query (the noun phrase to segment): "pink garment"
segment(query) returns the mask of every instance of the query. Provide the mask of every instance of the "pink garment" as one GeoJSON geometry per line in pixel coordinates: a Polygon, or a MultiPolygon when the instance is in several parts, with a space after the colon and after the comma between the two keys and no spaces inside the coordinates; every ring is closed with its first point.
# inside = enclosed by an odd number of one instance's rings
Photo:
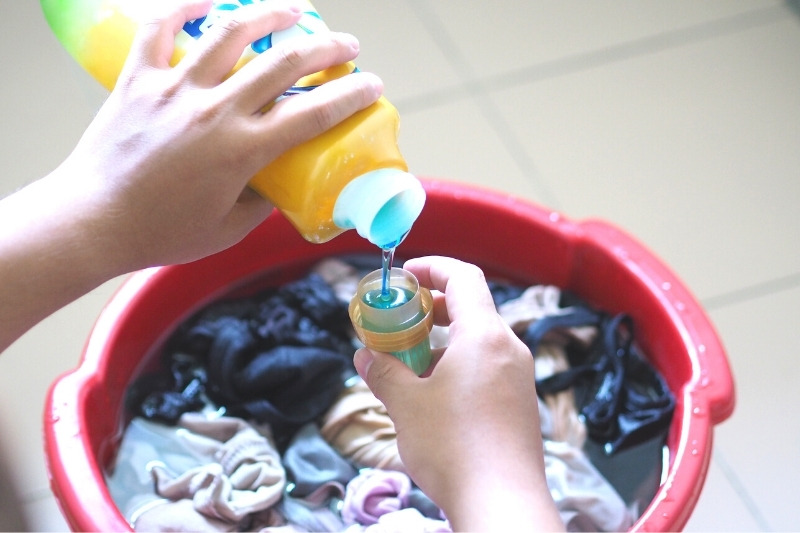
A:
{"type": "Polygon", "coordinates": [[[176,532],[181,531],[204,532],[228,532],[241,531],[245,525],[248,530],[282,532],[286,527],[285,522],[279,514],[271,509],[252,516],[244,523],[235,523],[206,516],[194,509],[193,502],[187,499],[172,501],[164,499],[153,503],[142,509],[135,519],[132,524],[136,531],[151,532],[176,532]]]}
{"type": "Polygon", "coordinates": [[[194,509],[208,517],[238,523],[249,515],[268,509],[280,500],[286,483],[285,473],[278,454],[269,438],[249,424],[241,419],[228,417],[209,419],[200,413],[187,413],[180,418],[179,425],[189,430],[181,435],[196,452],[209,456],[213,462],[179,473],[170,472],[164,465],[152,464],[151,472],[159,495],[172,500],[188,499],[193,501],[194,509]]]}
{"type": "Polygon", "coordinates": [[[407,508],[387,513],[379,517],[377,523],[366,526],[359,526],[355,525],[348,528],[345,533],[356,533],[360,532],[369,533],[404,533],[408,532],[423,533],[451,533],[452,531],[447,521],[441,520],[437,520],[423,516],[417,509],[411,508],[407,508]]]}
{"type": "Polygon", "coordinates": [[[568,531],[627,531],[635,522],[635,512],[628,508],[616,490],[592,464],[584,452],[568,443],[545,440],[544,445],[545,472],[549,489],[568,531]]]}
{"type": "Polygon", "coordinates": [[[389,417],[385,407],[373,394],[360,378],[351,386],[345,389],[339,398],[324,416],[320,433],[338,452],[361,466],[406,472],[397,448],[397,436],[393,421],[389,417]]]}
{"type": "Polygon", "coordinates": [[[377,523],[382,515],[403,509],[408,506],[408,499],[412,486],[410,478],[404,473],[388,470],[367,470],[349,482],[346,488],[344,501],[341,513],[345,524],[357,524],[368,525],[377,523]]]}

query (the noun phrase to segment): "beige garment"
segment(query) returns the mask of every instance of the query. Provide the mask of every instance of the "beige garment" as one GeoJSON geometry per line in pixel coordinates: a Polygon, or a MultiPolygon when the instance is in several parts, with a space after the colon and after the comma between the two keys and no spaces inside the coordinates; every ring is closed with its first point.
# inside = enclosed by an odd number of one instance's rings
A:
{"type": "Polygon", "coordinates": [[[373,394],[362,380],[358,379],[353,385],[345,389],[339,398],[324,416],[320,433],[327,442],[343,455],[361,466],[406,472],[405,468],[401,461],[397,447],[397,435],[393,422],[389,417],[385,407],[373,394]]]}
{"type": "MultiPolygon", "coordinates": [[[[570,311],[570,308],[559,308],[561,293],[559,287],[547,285],[536,285],[527,288],[519,297],[508,301],[498,306],[498,313],[515,333],[522,335],[532,323],[545,317],[550,316],[564,314],[570,311]]],[[[569,328],[557,328],[550,331],[545,335],[545,340],[565,345],[570,342],[576,342],[583,346],[589,346],[597,334],[597,328],[593,326],[582,326],[569,328]]]]}
{"type": "Polygon", "coordinates": [[[281,499],[286,482],[286,476],[279,455],[272,442],[267,429],[263,428],[257,429],[243,420],[230,417],[210,419],[199,413],[186,413],[179,421],[179,425],[186,429],[180,436],[197,454],[213,458],[213,462],[177,474],[169,471],[163,465],[155,464],[151,467],[158,495],[172,500],[191,499],[196,510],[206,516],[237,523],[249,515],[270,508],[281,499]]]}
{"type": "Polygon", "coordinates": [[[527,288],[519,297],[506,301],[497,307],[498,313],[517,334],[524,332],[531,323],[546,316],[556,315],[564,312],[559,306],[561,292],[558,287],[546,285],[535,285],[527,288]]]}
{"type": "Polygon", "coordinates": [[[357,269],[351,265],[337,258],[327,258],[319,262],[313,267],[312,271],[320,275],[323,279],[332,289],[339,300],[349,303],[352,298],[356,293],[358,284],[360,280],[357,269]]]}
{"type": "MultiPolygon", "coordinates": [[[[566,442],[577,448],[582,448],[587,436],[587,430],[585,424],[578,413],[572,388],[568,388],[558,393],[544,395],[543,399],[550,412],[551,424],[547,438],[555,441],[566,442]]],[[[554,343],[541,343],[537,349],[534,359],[536,380],[540,380],[568,369],[569,365],[564,348],[554,343]]]]}
{"type": "Polygon", "coordinates": [[[636,514],[635,510],[627,506],[615,489],[594,466],[582,450],[568,443],[544,440],[544,454],[545,470],[548,487],[568,531],[626,531],[633,525],[636,514]]]}

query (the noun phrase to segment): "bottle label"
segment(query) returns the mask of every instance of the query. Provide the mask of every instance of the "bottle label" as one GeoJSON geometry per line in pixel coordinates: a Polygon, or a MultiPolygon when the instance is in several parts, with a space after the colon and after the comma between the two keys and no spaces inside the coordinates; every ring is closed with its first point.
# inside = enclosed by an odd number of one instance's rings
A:
{"type": "MultiPolygon", "coordinates": [[[[303,13],[299,21],[292,27],[271,33],[257,40],[250,45],[250,49],[257,54],[261,53],[270,48],[279,42],[298,36],[329,31],[321,17],[308,2],[307,8],[303,13]]],[[[193,38],[198,39],[216,23],[225,18],[233,11],[242,6],[269,0],[214,0],[210,11],[207,16],[187,22],[183,27],[183,31],[193,38]]]]}

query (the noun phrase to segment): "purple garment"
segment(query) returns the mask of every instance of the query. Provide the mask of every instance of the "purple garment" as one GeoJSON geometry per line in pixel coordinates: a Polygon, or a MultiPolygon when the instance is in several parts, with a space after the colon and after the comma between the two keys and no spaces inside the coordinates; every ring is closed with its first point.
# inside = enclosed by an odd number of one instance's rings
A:
{"type": "Polygon", "coordinates": [[[342,511],[342,518],[346,524],[356,524],[369,525],[377,523],[381,516],[407,507],[412,486],[410,478],[404,473],[388,470],[366,470],[349,482],[346,488],[342,511]]]}
{"type": "Polygon", "coordinates": [[[422,515],[417,509],[412,508],[408,508],[387,513],[379,517],[377,523],[366,526],[350,526],[345,533],[403,533],[407,532],[424,533],[451,533],[452,529],[447,521],[429,518],[422,515]]]}

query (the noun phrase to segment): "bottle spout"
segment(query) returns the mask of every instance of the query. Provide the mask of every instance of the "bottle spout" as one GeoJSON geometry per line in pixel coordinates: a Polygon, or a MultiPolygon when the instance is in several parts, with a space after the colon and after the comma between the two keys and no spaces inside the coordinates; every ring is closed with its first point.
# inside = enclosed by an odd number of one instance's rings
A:
{"type": "Polygon", "coordinates": [[[348,183],[339,194],[333,209],[333,223],[344,229],[355,229],[363,237],[380,248],[393,248],[403,240],[420,214],[425,203],[426,193],[418,179],[411,174],[394,168],[374,170],[357,177],[348,183]]]}

